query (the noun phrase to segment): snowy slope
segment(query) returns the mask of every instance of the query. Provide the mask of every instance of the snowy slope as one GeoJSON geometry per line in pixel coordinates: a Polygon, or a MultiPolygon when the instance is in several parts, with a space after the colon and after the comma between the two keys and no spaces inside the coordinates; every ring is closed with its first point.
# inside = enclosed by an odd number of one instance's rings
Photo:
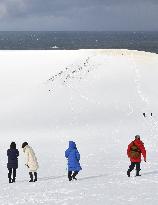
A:
{"type": "Polygon", "coordinates": [[[1,177],[0,204],[52,204],[75,205],[79,204],[120,205],[124,204],[126,205],[135,203],[139,205],[154,204],[158,203],[158,151],[158,116],[157,102],[158,98],[157,92],[158,56],[155,54],[135,51],[121,50],[80,50],[76,51],[0,51],[0,93],[1,99],[0,106],[1,166],[1,177]],[[126,173],[129,163],[126,153],[126,149],[129,142],[133,139],[136,134],[140,134],[145,144],[147,151],[147,163],[142,162],[142,176],[139,178],[134,177],[134,171],[131,178],[127,178],[126,173]],[[67,178],[66,161],[64,157],[64,152],[68,145],[68,140],[75,140],[81,155],[81,164],[83,169],[78,176],[78,182],[68,182],[67,178]],[[40,165],[39,173],[39,182],[32,184],[28,183],[28,172],[24,164],[24,159],[21,147],[22,141],[28,141],[35,151],[40,165]],[[20,152],[17,180],[16,184],[8,184],[6,164],[7,162],[6,152],[12,140],[16,141],[20,152]],[[148,115],[145,119],[142,115],[143,111],[148,115]],[[150,115],[151,111],[153,114],[152,118],[150,115]]]}

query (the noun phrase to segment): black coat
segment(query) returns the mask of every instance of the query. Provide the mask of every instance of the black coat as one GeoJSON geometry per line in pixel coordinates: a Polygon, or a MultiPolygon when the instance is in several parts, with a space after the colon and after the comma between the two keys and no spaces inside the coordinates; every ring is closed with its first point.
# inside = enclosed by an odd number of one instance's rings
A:
{"type": "Polygon", "coordinates": [[[18,161],[19,151],[16,149],[8,149],[7,152],[8,159],[7,168],[12,168],[17,169],[18,167],[18,161]]]}

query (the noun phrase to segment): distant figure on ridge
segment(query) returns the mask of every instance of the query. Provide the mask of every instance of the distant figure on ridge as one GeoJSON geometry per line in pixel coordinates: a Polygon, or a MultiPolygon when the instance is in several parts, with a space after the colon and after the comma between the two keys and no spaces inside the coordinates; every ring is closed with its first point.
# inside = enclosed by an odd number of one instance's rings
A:
{"type": "Polygon", "coordinates": [[[7,150],[8,161],[7,166],[9,172],[8,173],[9,183],[11,183],[15,182],[16,176],[16,170],[18,167],[18,160],[19,152],[17,148],[16,150],[16,143],[14,142],[13,141],[10,145],[10,149],[7,150]],[[12,172],[13,174],[13,179],[12,176],[12,172]]]}
{"type": "Polygon", "coordinates": [[[152,112],[151,115],[152,117],[152,112]]]}
{"type": "Polygon", "coordinates": [[[145,113],[143,113],[143,116],[146,117],[145,113]]]}
{"type": "Polygon", "coordinates": [[[25,165],[29,168],[30,181],[28,182],[36,182],[37,180],[37,169],[39,168],[38,164],[37,159],[33,150],[28,144],[29,143],[25,142],[22,144],[23,152],[24,152],[26,157],[26,161],[25,165]],[[33,172],[34,174],[34,180],[33,177],[33,172]]]}
{"type": "Polygon", "coordinates": [[[72,179],[77,180],[76,177],[76,176],[82,168],[81,167],[79,162],[80,160],[80,155],[77,149],[75,142],[71,141],[69,141],[69,147],[65,152],[65,156],[68,160],[68,178],[70,182],[72,179]]]}
{"type": "Polygon", "coordinates": [[[134,168],[136,165],[136,176],[142,176],[139,173],[140,170],[141,156],[142,153],[145,163],[146,161],[146,151],[144,145],[144,143],[140,140],[140,136],[138,135],[136,135],[135,138],[135,140],[133,141],[128,145],[127,154],[130,159],[131,163],[127,172],[127,176],[130,177],[130,173],[134,168]]]}

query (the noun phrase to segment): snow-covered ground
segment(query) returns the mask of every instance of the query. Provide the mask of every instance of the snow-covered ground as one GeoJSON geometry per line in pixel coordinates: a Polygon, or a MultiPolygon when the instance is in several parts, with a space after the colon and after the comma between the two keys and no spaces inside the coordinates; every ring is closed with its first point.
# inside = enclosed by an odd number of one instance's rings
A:
{"type": "Polygon", "coordinates": [[[0,205],[30,204],[61,205],[132,205],[154,205],[158,203],[158,111],[157,105],[158,99],[157,89],[158,63],[158,55],[144,52],[121,50],[77,50],[75,51],[0,51],[0,174],[1,178],[0,199],[0,205]],[[136,178],[134,172],[129,179],[126,174],[129,163],[126,153],[127,146],[136,134],[140,135],[145,144],[147,151],[147,163],[142,162],[142,176],[136,178]],[[67,178],[66,161],[64,157],[64,152],[68,145],[69,140],[75,140],[81,155],[81,164],[83,169],[78,176],[78,181],[69,182],[67,178]],[[24,157],[21,148],[21,143],[27,140],[35,151],[39,162],[40,168],[38,172],[39,179],[38,183],[29,183],[28,171],[24,164],[24,157]],[[19,161],[19,168],[17,174],[17,182],[13,184],[8,183],[6,164],[7,160],[6,151],[9,147],[11,141],[15,141],[20,152],[19,161]],[[147,114],[147,118],[143,118],[143,111],[147,114]],[[152,118],[149,113],[153,113],[152,118]]]}

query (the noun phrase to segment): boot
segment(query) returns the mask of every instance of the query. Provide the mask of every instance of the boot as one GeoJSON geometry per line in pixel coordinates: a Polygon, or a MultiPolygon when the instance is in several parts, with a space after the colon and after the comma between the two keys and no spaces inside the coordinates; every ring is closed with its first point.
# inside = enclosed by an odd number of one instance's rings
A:
{"type": "Polygon", "coordinates": [[[30,181],[28,182],[33,182],[33,176],[32,172],[29,172],[30,177],[30,181]]]}
{"type": "Polygon", "coordinates": [[[127,176],[130,177],[130,170],[127,171],[127,176]]]}
{"type": "Polygon", "coordinates": [[[11,175],[12,174],[8,173],[9,183],[12,183],[11,175]]]}
{"type": "Polygon", "coordinates": [[[74,175],[73,178],[74,180],[78,180],[77,179],[74,175]]]}
{"type": "Polygon", "coordinates": [[[11,178],[9,178],[9,183],[12,183],[13,182],[11,178]]]}
{"type": "Polygon", "coordinates": [[[70,170],[68,173],[68,177],[69,181],[72,181],[72,175],[71,177],[72,172],[70,170]]]}
{"type": "Polygon", "coordinates": [[[69,177],[69,181],[72,181],[72,179],[73,178],[69,177]]]}
{"type": "Polygon", "coordinates": [[[14,169],[13,172],[13,177],[12,182],[15,183],[16,175],[16,169],[14,169]]]}
{"type": "Polygon", "coordinates": [[[15,183],[15,178],[14,179],[13,177],[12,182],[15,183]]]}
{"type": "Polygon", "coordinates": [[[73,179],[76,180],[77,180],[76,176],[78,173],[79,172],[74,172],[72,176],[73,179]]]}
{"type": "Polygon", "coordinates": [[[140,170],[136,170],[136,176],[141,176],[139,173],[140,170]]]}
{"type": "Polygon", "coordinates": [[[34,178],[35,176],[34,182],[38,181],[37,180],[37,172],[34,172],[34,178]]]}

